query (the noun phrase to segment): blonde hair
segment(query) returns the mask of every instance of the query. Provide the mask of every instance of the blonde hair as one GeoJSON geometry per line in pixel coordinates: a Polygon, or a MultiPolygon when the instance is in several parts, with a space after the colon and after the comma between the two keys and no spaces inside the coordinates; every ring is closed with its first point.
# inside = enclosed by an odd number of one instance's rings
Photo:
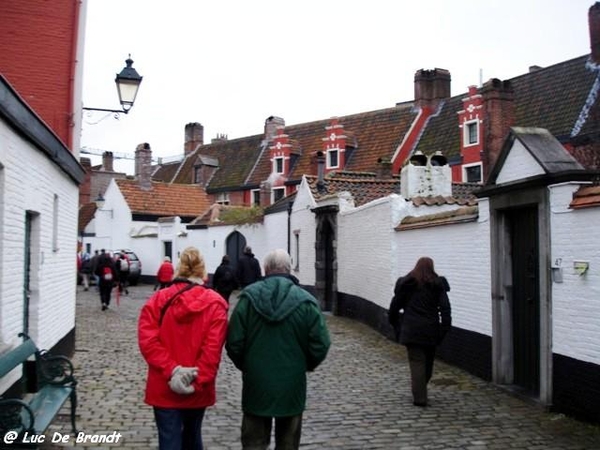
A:
{"type": "Polygon", "coordinates": [[[208,276],[207,275],[204,258],[198,249],[194,247],[186,247],[181,254],[176,276],[186,278],[194,277],[204,279],[208,276]]]}

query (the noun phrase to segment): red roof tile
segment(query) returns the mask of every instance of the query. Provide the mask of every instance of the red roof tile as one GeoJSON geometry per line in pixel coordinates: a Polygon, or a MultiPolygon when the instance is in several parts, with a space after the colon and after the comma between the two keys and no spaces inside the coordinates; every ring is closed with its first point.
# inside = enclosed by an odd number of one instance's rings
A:
{"type": "Polygon", "coordinates": [[[573,199],[569,206],[574,209],[579,209],[591,207],[600,206],[600,185],[595,185],[591,186],[587,186],[579,188],[577,192],[573,194],[573,199]]]}
{"type": "Polygon", "coordinates": [[[138,181],[132,180],[115,180],[133,214],[143,214],[165,216],[196,217],[202,215],[209,209],[210,205],[208,198],[204,189],[196,185],[173,184],[169,184],[158,182],[152,182],[152,190],[143,190],[140,186],[138,181]]]}

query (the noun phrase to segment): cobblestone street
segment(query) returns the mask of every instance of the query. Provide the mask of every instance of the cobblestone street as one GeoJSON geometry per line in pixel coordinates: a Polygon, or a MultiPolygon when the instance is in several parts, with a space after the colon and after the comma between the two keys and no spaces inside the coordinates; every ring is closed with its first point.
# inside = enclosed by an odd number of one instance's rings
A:
{"type": "MultiPolygon", "coordinates": [[[[408,366],[404,348],[364,325],[348,319],[326,316],[333,343],[328,358],[309,378],[308,408],[305,412],[301,445],[302,449],[406,449],[500,449],[600,449],[600,427],[574,421],[559,414],[548,413],[458,369],[437,361],[430,389],[430,407],[422,408],[412,406],[408,366]]],[[[122,297],[119,307],[113,302],[109,311],[101,312],[98,294],[93,290],[85,292],[78,286],[77,305],[77,347],[74,359],[78,381],[78,429],[88,435],[118,432],[123,436],[116,445],[64,444],[69,447],[90,448],[156,449],[157,445],[156,431],[151,408],[142,402],[146,367],[137,347],[136,327],[139,310],[152,291],[152,286],[130,287],[130,296],[122,297]]],[[[204,443],[207,450],[239,449],[241,377],[224,352],[218,379],[217,404],[207,411],[203,428],[204,443]]],[[[63,414],[56,419],[47,433],[48,441],[54,432],[66,434],[70,432],[67,408],[63,408],[63,414]]],[[[61,448],[46,443],[42,449],[61,448]]]]}

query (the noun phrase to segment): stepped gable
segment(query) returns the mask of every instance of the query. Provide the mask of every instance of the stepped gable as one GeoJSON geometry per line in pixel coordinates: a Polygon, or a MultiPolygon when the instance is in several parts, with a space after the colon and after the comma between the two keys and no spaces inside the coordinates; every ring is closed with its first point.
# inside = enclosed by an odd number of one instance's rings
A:
{"type": "MultiPolygon", "coordinates": [[[[593,86],[597,73],[588,69],[586,65],[589,56],[583,56],[537,70],[508,80],[514,91],[515,113],[515,122],[512,126],[546,128],[563,144],[569,142],[574,127],[593,86]]],[[[463,108],[462,99],[468,95],[464,93],[450,99],[444,103],[441,111],[438,115],[431,118],[416,148],[427,155],[439,150],[451,161],[460,156],[460,132],[457,112],[463,108]]],[[[600,121],[592,118],[600,116],[598,103],[597,101],[588,119],[582,128],[581,133],[600,132],[600,121]]]]}
{"type": "Polygon", "coordinates": [[[158,216],[178,216],[192,219],[203,214],[209,209],[210,205],[206,192],[200,187],[196,185],[182,184],[170,184],[159,182],[151,182],[152,187],[149,191],[141,189],[138,181],[127,179],[122,180],[115,180],[127,203],[130,209],[132,214],[138,214],[158,216]]]}

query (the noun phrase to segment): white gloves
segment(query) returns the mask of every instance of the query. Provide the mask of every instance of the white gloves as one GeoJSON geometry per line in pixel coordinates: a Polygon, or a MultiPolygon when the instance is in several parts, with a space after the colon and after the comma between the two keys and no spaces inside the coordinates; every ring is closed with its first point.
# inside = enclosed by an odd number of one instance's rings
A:
{"type": "Polygon", "coordinates": [[[184,395],[188,395],[193,393],[196,389],[190,384],[194,381],[198,374],[198,369],[195,367],[187,367],[177,366],[173,371],[170,379],[168,384],[171,390],[176,393],[184,395]]]}

